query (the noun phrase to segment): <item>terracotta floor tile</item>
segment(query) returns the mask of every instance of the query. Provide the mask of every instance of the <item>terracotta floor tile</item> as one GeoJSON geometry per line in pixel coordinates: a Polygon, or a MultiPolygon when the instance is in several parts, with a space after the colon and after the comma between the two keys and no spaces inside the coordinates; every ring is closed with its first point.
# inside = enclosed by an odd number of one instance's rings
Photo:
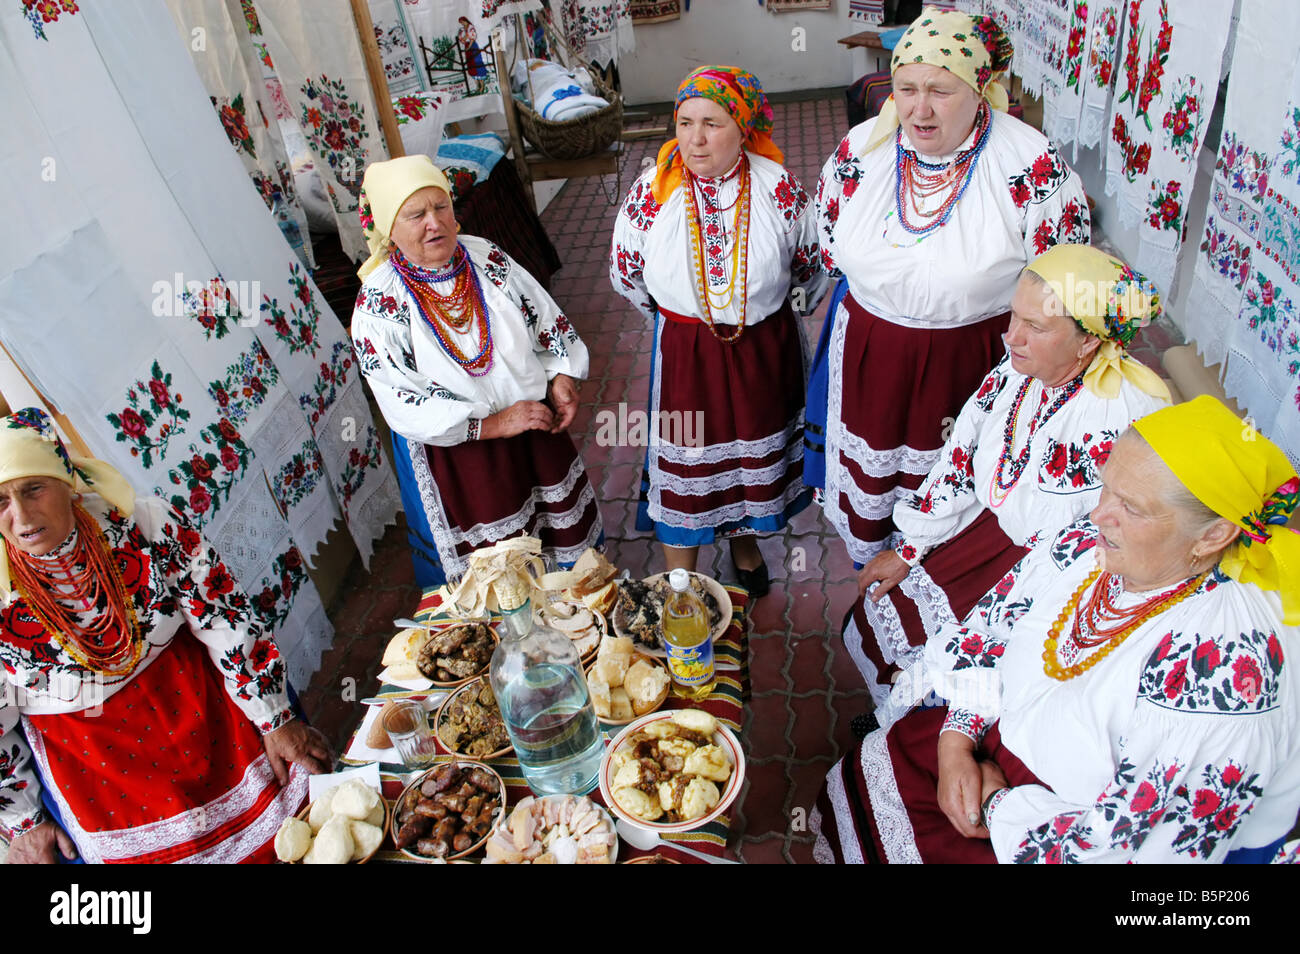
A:
{"type": "Polygon", "coordinates": [[[751,663],[751,683],[754,692],[762,692],[770,690],[788,691],[791,685],[783,673],[787,663],[787,655],[786,641],[783,634],[775,634],[765,637],[751,636],[750,641],[751,663]]]}
{"type": "Polygon", "coordinates": [[[748,726],[749,754],[754,758],[787,757],[791,756],[791,749],[786,737],[790,716],[787,706],[789,696],[782,691],[778,690],[766,695],[754,694],[749,711],[751,719],[748,726]]]}
{"type": "Polygon", "coordinates": [[[790,864],[814,864],[815,860],[813,856],[813,845],[811,841],[799,841],[792,838],[788,843],[787,851],[790,864]]]}
{"type": "Polygon", "coordinates": [[[801,638],[790,638],[790,659],[789,676],[794,692],[803,692],[831,688],[828,670],[831,659],[831,652],[829,642],[833,637],[822,635],[815,635],[801,638]]]}
{"type": "Polygon", "coordinates": [[[767,596],[755,602],[750,611],[750,617],[754,632],[760,633],[787,632],[787,626],[785,615],[789,608],[789,597],[783,585],[779,583],[773,583],[767,596]]]}
{"type": "Polygon", "coordinates": [[[747,839],[742,842],[739,851],[740,856],[746,864],[782,864],[787,863],[784,853],[784,839],[779,837],[773,837],[758,841],[751,841],[747,839]]]}
{"type": "Polygon", "coordinates": [[[832,713],[825,693],[818,692],[805,696],[792,696],[789,703],[794,715],[789,734],[798,758],[806,759],[830,756],[834,750],[835,743],[832,734],[832,713]]]}
{"type": "Polygon", "coordinates": [[[771,832],[784,836],[789,826],[790,818],[785,805],[789,789],[784,760],[774,760],[766,764],[748,763],[746,771],[746,785],[748,790],[745,796],[743,811],[746,820],[745,835],[751,837],[771,832]]]}
{"type": "Polygon", "coordinates": [[[823,588],[819,583],[807,581],[789,584],[792,601],[790,611],[791,631],[796,637],[827,632],[827,625],[824,615],[825,606],[823,588]]]}

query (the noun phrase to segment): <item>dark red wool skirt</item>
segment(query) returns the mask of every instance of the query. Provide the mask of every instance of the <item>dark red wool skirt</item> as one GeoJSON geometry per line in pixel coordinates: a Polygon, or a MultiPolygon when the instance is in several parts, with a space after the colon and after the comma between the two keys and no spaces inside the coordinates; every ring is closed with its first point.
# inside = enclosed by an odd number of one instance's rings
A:
{"type": "MultiPolygon", "coordinates": [[[[908,860],[926,863],[989,864],[997,862],[989,840],[961,837],[939,806],[937,794],[938,770],[937,745],[947,708],[921,708],[914,710],[888,730],[878,730],[835,765],[817,801],[820,818],[819,861],[831,861],[824,853],[828,846],[836,863],[845,863],[845,838],[849,840],[850,849],[866,863],[888,863],[908,860]],[[842,794],[832,799],[828,790],[836,782],[842,784],[842,794]],[[875,763],[871,749],[889,763],[887,770],[875,763]],[[864,770],[863,748],[869,749],[864,770]]],[[[977,758],[992,761],[1003,771],[1010,787],[1043,783],[1002,743],[999,726],[996,722],[986,732],[977,758]]]]}
{"type": "Polygon", "coordinates": [[[976,604],[1029,550],[1014,543],[1002,530],[994,513],[986,509],[969,527],[928,554],[908,579],[888,592],[880,604],[873,604],[865,597],[855,604],[843,636],[878,702],[887,693],[895,675],[918,657],[925,643],[946,620],[962,620],[976,604]],[[946,598],[946,603],[934,597],[927,586],[916,586],[927,576],[946,598]]]}
{"type": "Polygon", "coordinates": [[[275,861],[273,838],[283,820],[300,809],[307,793],[306,773],[297,769],[289,786],[281,789],[267,762],[260,734],[233,702],[205,647],[184,628],[149,666],[96,710],[65,714],[26,716],[33,748],[46,783],[57,793],[67,826],[87,861],[161,863],[190,860],[222,863],[275,861]]]}
{"type": "Polygon", "coordinates": [[[532,429],[514,437],[469,441],[450,447],[427,446],[427,458],[446,521],[451,529],[458,558],[463,559],[473,550],[517,535],[538,536],[545,550],[562,562],[572,563],[599,530],[599,510],[578,451],[569,433],[552,434],[532,429]]]}
{"type": "Polygon", "coordinates": [[[745,329],[738,341],[720,342],[699,319],[663,313],[650,410],[663,445],[648,450],[642,508],[665,543],[683,546],[710,542],[714,533],[779,531],[791,514],[811,500],[802,483],[802,452],[805,382],[804,351],[797,321],[787,301],[779,312],[745,329]]]}
{"type": "Polygon", "coordinates": [[[912,328],[885,320],[864,309],[850,294],[843,299],[848,316],[840,368],[841,420],[848,433],[866,445],[865,457],[852,449],[836,445],[836,462],[828,461],[826,507],[838,510],[832,517],[856,562],[866,562],[893,534],[892,503],[884,495],[897,499],[901,490],[916,490],[943,444],[945,434],[965,403],[1005,352],[1001,337],[1009,324],[1009,312],[958,328],[939,330],[912,328]],[[861,513],[841,486],[833,487],[832,471],[837,471],[861,493],[879,501],[875,513],[861,513]]]}

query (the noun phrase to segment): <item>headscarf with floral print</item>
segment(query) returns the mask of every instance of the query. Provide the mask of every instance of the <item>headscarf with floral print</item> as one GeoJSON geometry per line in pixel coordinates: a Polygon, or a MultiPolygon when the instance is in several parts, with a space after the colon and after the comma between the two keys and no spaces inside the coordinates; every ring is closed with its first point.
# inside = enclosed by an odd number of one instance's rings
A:
{"type": "MultiPolygon", "coordinates": [[[[770,137],[773,126],[773,112],[756,76],[742,69],[728,66],[710,65],[693,70],[679,86],[674,106],[674,123],[677,111],[685,100],[693,98],[707,99],[726,109],[743,133],[742,149],[782,163],[785,156],[770,137]]],[[[672,138],[658,152],[657,173],[651,188],[656,201],[663,204],[682,181],[683,161],[681,157],[677,138],[672,138]]]]}
{"type": "MultiPolygon", "coordinates": [[[[991,16],[978,16],[926,7],[897,42],[891,61],[891,77],[900,67],[913,64],[931,65],[945,69],[971,86],[994,109],[1006,111],[1009,104],[1008,94],[997,80],[1009,69],[1013,54],[1012,42],[991,16]]],[[[884,103],[863,151],[864,155],[884,142],[892,140],[899,125],[897,112],[892,95],[884,103]]]]}
{"type": "Polygon", "coordinates": [[[371,164],[366,170],[360,195],[359,215],[365,238],[371,254],[358,270],[358,276],[363,280],[388,259],[390,250],[390,233],[398,211],[408,198],[421,189],[432,186],[441,189],[451,198],[452,190],[447,178],[427,155],[411,155],[371,164]]]}
{"type": "MultiPolygon", "coordinates": [[[[71,456],[46,413],[36,406],[16,410],[9,417],[0,417],[0,484],[17,479],[33,477],[49,477],[68,483],[76,493],[96,493],[123,514],[129,517],[134,511],[136,496],[132,487],[114,467],[97,459],[71,456]]],[[[11,591],[9,567],[5,548],[0,545],[0,599],[7,600],[11,591]]]]}
{"type": "Polygon", "coordinates": [[[1118,259],[1088,245],[1059,244],[1031,261],[1025,269],[1044,279],[1082,331],[1103,340],[1085,374],[1084,383],[1092,393],[1107,399],[1118,397],[1123,377],[1148,394],[1169,401],[1169,389],[1156,373],[1128,355],[1126,349],[1140,328],[1154,320],[1161,312],[1159,292],[1150,281],[1118,259]]]}
{"type": "Polygon", "coordinates": [[[1224,574],[1243,583],[1253,583],[1265,590],[1280,592],[1286,625],[1300,624],[1300,532],[1285,527],[1300,500],[1300,476],[1279,448],[1214,397],[1202,395],[1193,400],[1152,413],[1133,423],[1135,428],[1180,481],[1206,507],[1241,528],[1242,534],[1219,562],[1224,574]]]}

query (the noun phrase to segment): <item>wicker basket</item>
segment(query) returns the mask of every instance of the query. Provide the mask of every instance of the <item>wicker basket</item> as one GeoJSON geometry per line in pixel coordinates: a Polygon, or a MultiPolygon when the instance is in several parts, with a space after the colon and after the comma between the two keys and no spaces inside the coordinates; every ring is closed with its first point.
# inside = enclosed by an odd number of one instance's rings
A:
{"type": "Polygon", "coordinates": [[[601,153],[621,138],[623,111],[621,98],[593,74],[593,79],[599,95],[610,103],[604,109],[573,119],[559,122],[545,119],[520,100],[516,100],[516,109],[523,137],[548,158],[563,160],[581,159],[601,153]]]}

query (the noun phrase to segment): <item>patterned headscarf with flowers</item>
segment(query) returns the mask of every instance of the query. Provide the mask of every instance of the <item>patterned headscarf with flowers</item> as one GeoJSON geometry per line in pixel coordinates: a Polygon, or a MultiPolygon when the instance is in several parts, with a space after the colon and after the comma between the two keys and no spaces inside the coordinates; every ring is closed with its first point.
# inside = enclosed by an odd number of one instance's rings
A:
{"type": "Polygon", "coordinates": [[[1230,578],[1280,593],[1286,625],[1300,623],[1300,532],[1285,527],[1300,500],[1300,477],[1280,449],[1215,398],[1203,395],[1188,402],[1157,411],[1135,422],[1134,427],[1186,488],[1210,510],[1240,527],[1243,533],[1220,561],[1220,567],[1230,578]]]}
{"type": "MultiPolygon", "coordinates": [[[[21,478],[36,477],[49,477],[68,483],[76,493],[96,493],[123,514],[129,517],[134,511],[136,496],[132,487],[114,467],[97,459],[71,456],[46,413],[38,407],[27,407],[14,412],[9,417],[0,417],[0,484],[21,478]]],[[[0,546],[0,599],[7,600],[11,590],[9,566],[4,546],[0,546]]]]}
{"type": "Polygon", "coordinates": [[[1059,244],[1031,261],[1025,268],[1046,281],[1081,330],[1103,340],[1085,374],[1084,383],[1092,393],[1111,400],[1120,393],[1121,379],[1126,378],[1143,391],[1166,401],[1171,397],[1168,388],[1156,373],[1128,355],[1125,350],[1140,328],[1154,320],[1161,312],[1160,296],[1153,283],[1118,259],[1088,245],[1059,244]]]}
{"type": "MultiPolygon", "coordinates": [[[[1011,41],[991,16],[978,16],[926,7],[898,41],[891,60],[891,75],[895,75],[900,67],[913,64],[931,65],[945,69],[968,84],[995,109],[1006,112],[1009,104],[1008,94],[998,81],[1010,67],[1014,51],[1011,41]]],[[[896,107],[891,94],[883,106],[863,150],[865,154],[884,142],[892,140],[899,125],[896,107]]]]}
{"type": "Polygon", "coordinates": [[[364,236],[371,254],[358,270],[358,276],[363,280],[388,259],[390,250],[390,233],[398,211],[408,198],[421,189],[431,186],[442,189],[450,198],[452,190],[447,178],[427,155],[411,155],[371,164],[365,171],[358,212],[364,236]]]}
{"type": "MultiPolygon", "coordinates": [[[[743,133],[742,149],[782,163],[785,156],[770,137],[773,126],[773,112],[756,76],[742,69],[728,66],[711,65],[697,68],[684,79],[677,92],[674,109],[674,123],[677,110],[687,100],[693,98],[707,99],[726,109],[743,133]]],[[[657,173],[652,186],[653,195],[660,204],[664,203],[681,182],[684,165],[678,146],[678,140],[674,138],[665,143],[658,153],[657,173]]]]}

